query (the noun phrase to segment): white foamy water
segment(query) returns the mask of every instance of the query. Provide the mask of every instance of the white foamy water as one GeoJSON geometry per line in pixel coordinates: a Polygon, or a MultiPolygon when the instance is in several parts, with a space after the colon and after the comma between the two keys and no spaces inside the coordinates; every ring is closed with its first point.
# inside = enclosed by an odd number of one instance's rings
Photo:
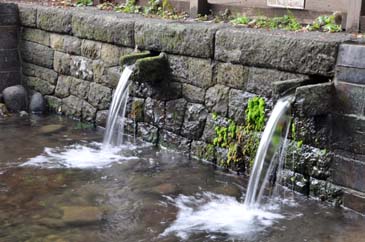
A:
{"type": "Polygon", "coordinates": [[[101,143],[94,142],[86,145],[76,144],[72,145],[63,147],[51,148],[45,148],[43,153],[35,157],[30,159],[20,166],[35,166],[47,168],[79,168],[83,169],[90,168],[102,168],[110,166],[113,163],[120,163],[124,161],[138,158],[134,156],[126,156],[122,154],[123,149],[133,149],[133,146],[109,147],[105,148],[101,143]]]}
{"type": "Polygon", "coordinates": [[[278,220],[285,217],[278,213],[278,206],[267,206],[263,208],[248,208],[242,203],[236,200],[236,198],[207,192],[194,196],[188,196],[180,195],[175,199],[169,198],[179,210],[176,219],[172,225],[165,230],[161,236],[165,236],[170,234],[174,234],[184,240],[188,239],[193,233],[221,233],[229,235],[231,237],[243,237],[253,235],[273,225],[278,220]]]}

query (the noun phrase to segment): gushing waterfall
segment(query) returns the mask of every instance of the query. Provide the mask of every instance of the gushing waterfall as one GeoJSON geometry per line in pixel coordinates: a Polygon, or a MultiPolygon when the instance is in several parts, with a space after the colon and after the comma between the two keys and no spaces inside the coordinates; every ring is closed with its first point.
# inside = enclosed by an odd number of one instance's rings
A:
{"type": "Polygon", "coordinates": [[[133,71],[133,67],[127,66],[123,71],[113,97],[108,116],[106,128],[103,141],[103,147],[109,147],[120,146],[123,142],[124,129],[125,121],[125,116],[127,104],[129,93],[129,79],[133,71]]]}
{"type": "Polygon", "coordinates": [[[244,203],[246,207],[251,208],[258,207],[260,204],[265,190],[270,182],[275,183],[276,176],[279,175],[283,165],[284,159],[283,155],[285,151],[290,124],[290,117],[288,114],[291,104],[294,100],[294,97],[291,96],[285,97],[278,100],[266,125],[264,132],[263,132],[255,159],[253,168],[250,177],[247,191],[244,203]]]}

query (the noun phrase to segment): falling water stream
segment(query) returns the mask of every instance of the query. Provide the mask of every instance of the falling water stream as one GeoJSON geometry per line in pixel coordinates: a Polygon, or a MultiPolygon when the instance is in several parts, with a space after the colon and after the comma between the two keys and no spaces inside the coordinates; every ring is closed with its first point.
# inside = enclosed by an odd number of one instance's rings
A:
{"type": "Polygon", "coordinates": [[[128,98],[129,92],[129,78],[133,71],[133,66],[126,66],[121,76],[113,97],[108,116],[106,128],[104,136],[103,144],[104,148],[108,147],[119,146],[123,143],[124,129],[125,116],[128,98]]]}

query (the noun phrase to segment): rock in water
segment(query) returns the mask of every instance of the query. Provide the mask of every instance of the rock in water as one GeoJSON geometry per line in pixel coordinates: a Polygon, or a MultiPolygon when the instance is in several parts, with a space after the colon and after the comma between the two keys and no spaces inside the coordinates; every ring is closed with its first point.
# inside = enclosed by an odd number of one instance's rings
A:
{"type": "Polygon", "coordinates": [[[42,134],[48,134],[57,132],[62,130],[64,127],[63,125],[55,124],[50,124],[52,125],[47,125],[40,128],[39,131],[42,134]]]}
{"type": "Polygon", "coordinates": [[[3,90],[3,96],[5,104],[10,111],[11,111],[20,112],[18,111],[26,110],[27,106],[27,95],[26,91],[24,87],[20,85],[15,85],[17,86],[12,86],[7,88],[3,90]]]}
{"type": "Polygon", "coordinates": [[[30,111],[33,113],[43,113],[45,110],[45,102],[43,97],[41,93],[37,92],[36,92],[32,95],[30,103],[30,111]]]}
{"type": "Polygon", "coordinates": [[[103,212],[97,207],[87,206],[83,207],[83,206],[69,206],[65,207],[62,207],[63,212],[63,216],[62,218],[63,222],[67,224],[78,225],[82,225],[93,224],[97,223],[101,221],[103,216],[103,212]]]}
{"type": "Polygon", "coordinates": [[[5,105],[6,104],[0,103],[0,117],[4,117],[7,116],[8,111],[5,105]]]}

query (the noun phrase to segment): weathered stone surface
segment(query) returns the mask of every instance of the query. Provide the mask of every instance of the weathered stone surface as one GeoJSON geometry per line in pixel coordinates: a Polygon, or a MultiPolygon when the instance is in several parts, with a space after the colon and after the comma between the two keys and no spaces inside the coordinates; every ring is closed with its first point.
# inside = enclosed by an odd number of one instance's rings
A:
{"type": "Polygon", "coordinates": [[[106,127],[107,121],[108,116],[109,112],[108,110],[101,110],[96,113],[96,120],[95,118],[96,125],[104,127],[106,127]]]}
{"type": "Polygon", "coordinates": [[[309,187],[310,181],[301,174],[288,170],[283,170],[282,174],[282,178],[281,180],[282,184],[291,189],[300,193],[307,195],[309,195],[309,187]]]}
{"type": "Polygon", "coordinates": [[[333,115],[333,122],[331,127],[333,132],[332,133],[331,141],[333,149],[339,149],[348,151],[353,153],[365,155],[365,118],[360,116],[352,115],[333,115]]]}
{"type": "Polygon", "coordinates": [[[362,115],[365,116],[365,85],[360,85],[342,82],[337,81],[335,84],[335,88],[336,92],[335,97],[335,107],[337,112],[348,114],[362,115]]]}
{"type": "Polygon", "coordinates": [[[183,55],[208,58],[213,56],[213,41],[216,30],[216,25],[198,24],[191,24],[171,22],[156,20],[147,21],[135,22],[135,41],[138,46],[145,49],[183,55]]]}
{"type": "Polygon", "coordinates": [[[56,84],[57,79],[58,75],[54,70],[46,68],[32,64],[23,62],[22,66],[23,74],[27,76],[30,76],[37,77],[50,83],[54,85],[56,84]]]}
{"type": "Polygon", "coordinates": [[[63,216],[62,219],[64,223],[74,225],[85,225],[94,224],[102,221],[103,214],[102,210],[97,207],[85,206],[86,207],[74,206],[69,206],[67,207],[62,207],[63,212],[63,216]]]}
{"type": "Polygon", "coordinates": [[[205,107],[201,104],[197,104],[189,103],[186,110],[184,124],[183,122],[182,132],[181,130],[182,135],[190,139],[194,139],[195,140],[199,139],[202,135],[204,130],[205,122],[207,118],[208,112],[205,107]]]}
{"type": "Polygon", "coordinates": [[[147,98],[145,102],[144,109],[144,115],[145,121],[153,124],[160,128],[162,128],[165,120],[165,102],[159,101],[151,98],[147,98]]]}
{"type": "Polygon", "coordinates": [[[33,42],[47,46],[50,46],[50,35],[49,33],[38,29],[28,28],[23,28],[22,34],[22,38],[25,40],[33,42]]]}
{"type": "Polygon", "coordinates": [[[37,10],[37,26],[38,28],[52,32],[65,33],[69,33],[71,30],[71,21],[72,15],[70,11],[68,10],[61,9],[55,8],[44,8],[38,7],[37,10]]]}
{"type": "Polygon", "coordinates": [[[187,101],[183,98],[179,99],[166,102],[166,115],[165,119],[164,128],[177,134],[179,134],[184,120],[184,116],[187,103],[187,101]]]}
{"type": "Polygon", "coordinates": [[[20,21],[22,26],[36,27],[36,13],[37,11],[35,7],[26,5],[18,5],[19,9],[19,15],[20,21]]]}
{"type": "Polygon", "coordinates": [[[63,35],[57,34],[52,33],[51,35],[50,33],[50,45],[53,49],[58,51],[63,52],[70,54],[79,55],[81,54],[81,41],[79,38],[67,35],[63,35]]]}
{"type": "Polygon", "coordinates": [[[47,95],[43,98],[45,98],[49,111],[50,110],[58,113],[62,111],[62,101],[61,99],[54,96],[51,96],[47,95]]]}
{"type": "Polygon", "coordinates": [[[120,67],[116,67],[106,68],[104,62],[98,60],[93,62],[94,81],[108,87],[115,89],[117,86],[119,82],[121,74],[122,71],[120,67]]]}
{"type": "Polygon", "coordinates": [[[354,68],[346,67],[336,66],[336,80],[342,82],[357,84],[365,85],[365,69],[354,68]]]}
{"type": "Polygon", "coordinates": [[[1,92],[7,87],[20,84],[21,82],[21,76],[18,70],[14,71],[8,72],[4,72],[0,73],[0,80],[2,80],[0,83],[0,92],[1,92]]]}
{"type": "Polygon", "coordinates": [[[246,90],[246,84],[248,80],[249,68],[245,67],[241,65],[236,65],[228,63],[218,63],[215,68],[215,75],[216,83],[228,86],[234,88],[242,90],[246,90]]]}
{"type": "Polygon", "coordinates": [[[337,63],[337,65],[342,66],[358,68],[365,68],[365,62],[364,64],[365,58],[365,47],[364,45],[350,44],[341,44],[339,48],[337,63]]]}
{"type": "Polygon", "coordinates": [[[21,53],[22,57],[25,61],[30,63],[37,64],[37,65],[49,68],[53,68],[53,64],[54,52],[51,48],[35,43],[27,41],[23,41],[21,45],[21,53]]]}
{"type": "Polygon", "coordinates": [[[82,99],[86,99],[88,96],[89,91],[90,87],[90,82],[74,78],[71,78],[71,82],[70,93],[82,99]]]}
{"type": "Polygon", "coordinates": [[[143,122],[144,118],[144,102],[145,100],[141,98],[137,98],[135,97],[129,99],[127,105],[127,117],[137,122],[143,122]]]}
{"type": "Polygon", "coordinates": [[[250,93],[235,89],[231,89],[229,93],[229,101],[228,108],[229,112],[228,113],[228,117],[232,119],[237,123],[239,124],[243,124],[245,122],[247,105],[248,105],[248,100],[256,95],[250,93]]]}
{"type": "Polygon", "coordinates": [[[0,48],[0,68],[2,71],[3,72],[10,72],[19,70],[20,63],[17,49],[5,49],[1,50],[0,48]]]}
{"type": "Polygon", "coordinates": [[[45,109],[45,101],[41,93],[37,92],[31,96],[29,108],[32,113],[44,113],[45,109]]]}
{"type": "Polygon", "coordinates": [[[218,84],[213,87],[209,88],[206,93],[205,100],[205,104],[208,109],[210,112],[214,112],[223,116],[227,116],[228,106],[229,88],[218,84]]]}
{"type": "Polygon", "coordinates": [[[159,54],[161,55],[156,56],[152,56],[136,60],[133,73],[131,79],[138,82],[147,82],[153,84],[151,85],[156,85],[162,83],[160,82],[166,81],[168,77],[166,71],[165,71],[168,67],[168,63],[166,55],[163,53],[159,54]]]}
{"type": "Polygon", "coordinates": [[[97,109],[87,102],[85,101],[83,101],[82,104],[82,119],[85,121],[94,121],[96,116],[97,109]]]}
{"type": "Polygon", "coordinates": [[[72,83],[72,77],[66,76],[61,76],[58,78],[57,85],[55,91],[55,95],[58,97],[63,98],[68,97],[70,94],[70,90],[72,83]]]}
{"type": "Polygon", "coordinates": [[[185,153],[189,153],[190,152],[190,148],[191,142],[187,139],[171,132],[166,130],[161,130],[159,136],[160,141],[160,145],[164,147],[170,148],[179,152],[185,153]]]}
{"type": "Polygon", "coordinates": [[[115,16],[107,15],[95,15],[92,13],[74,13],[72,19],[72,30],[74,35],[78,37],[93,40],[107,42],[129,47],[134,47],[135,44],[133,34],[134,21],[130,19],[120,19],[115,16]]]}
{"type": "Polygon", "coordinates": [[[103,45],[99,42],[87,40],[83,40],[82,42],[81,49],[81,55],[90,59],[99,59],[100,57],[101,45],[103,45]]]}
{"type": "Polygon", "coordinates": [[[277,100],[278,99],[281,97],[287,96],[289,94],[294,92],[296,88],[302,86],[310,84],[313,84],[311,80],[310,79],[306,79],[301,78],[297,79],[293,79],[281,81],[276,81],[272,82],[272,89],[273,99],[277,100]]]}
{"type": "Polygon", "coordinates": [[[296,97],[295,106],[300,115],[305,116],[311,116],[327,114],[332,110],[332,102],[334,95],[335,89],[333,83],[325,83],[319,84],[309,85],[297,88],[295,96],[296,97]]]}
{"type": "Polygon", "coordinates": [[[47,81],[39,78],[37,77],[23,76],[24,82],[25,83],[26,83],[28,87],[34,90],[39,92],[43,95],[49,95],[54,93],[55,89],[55,85],[54,85],[47,81]]]}
{"type": "Polygon", "coordinates": [[[331,166],[332,172],[331,176],[331,180],[336,184],[360,191],[365,193],[365,164],[364,160],[362,161],[348,157],[336,154],[338,155],[335,155],[331,166]]]}
{"type": "Polygon", "coordinates": [[[344,190],[343,199],[343,205],[348,208],[352,209],[362,214],[365,214],[365,197],[363,193],[361,193],[349,190],[350,189],[346,189],[344,190]]]}
{"type": "Polygon", "coordinates": [[[320,198],[323,201],[331,202],[334,206],[338,206],[341,205],[342,201],[343,190],[339,187],[334,185],[327,181],[319,180],[312,178],[310,178],[310,183],[309,187],[310,191],[309,195],[311,196],[320,198]]]}
{"type": "Polygon", "coordinates": [[[114,45],[102,43],[100,55],[102,61],[108,66],[115,66],[119,65],[120,57],[122,56],[133,52],[133,49],[127,48],[122,48],[114,45]]]}
{"type": "Polygon", "coordinates": [[[271,31],[240,28],[224,28],[217,31],[216,37],[215,54],[215,59],[225,62],[239,63],[245,65],[271,68],[306,74],[315,74],[327,76],[333,76],[336,62],[337,50],[339,43],[349,39],[349,35],[335,34],[328,38],[326,34],[318,33],[294,33],[278,31],[271,31]]]}
{"type": "Polygon", "coordinates": [[[247,87],[247,91],[254,93],[258,95],[264,96],[269,98],[272,97],[273,86],[273,82],[277,81],[281,81],[293,79],[304,79],[308,78],[308,77],[304,75],[296,74],[285,72],[280,71],[261,68],[250,68],[249,73],[247,87]]]}
{"type": "Polygon", "coordinates": [[[182,87],[182,94],[184,98],[190,102],[199,103],[204,103],[205,94],[205,90],[201,88],[188,84],[183,84],[182,87]]]}
{"type": "Polygon", "coordinates": [[[188,57],[172,55],[168,55],[168,60],[172,75],[174,79],[205,89],[214,85],[213,76],[213,69],[212,64],[210,60],[197,58],[188,57]]]}
{"type": "Polygon", "coordinates": [[[91,83],[90,86],[90,88],[88,96],[88,102],[95,107],[97,107],[99,109],[108,109],[112,98],[112,92],[110,88],[106,87],[96,83],[91,83]]]}
{"type": "Polygon", "coordinates": [[[82,118],[87,121],[92,120],[95,118],[96,112],[96,108],[92,107],[89,103],[75,96],[71,95],[68,97],[63,99],[62,102],[62,112],[63,112],[68,116],[70,116],[76,118],[82,118]]]}
{"type": "Polygon", "coordinates": [[[206,161],[215,162],[215,148],[213,145],[209,145],[206,143],[202,141],[193,141],[191,145],[191,155],[195,158],[201,159],[206,161]]]}
{"type": "Polygon", "coordinates": [[[24,87],[20,85],[15,85],[17,86],[13,86],[5,88],[2,93],[5,105],[10,111],[14,111],[16,112],[24,110],[28,109],[27,108],[27,93],[24,87]]]}
{"type": "Polygon", "coordinates": [[[152,56],[152,53],[150,51],[146,51],[138,52],[140,51],[135,51],[132,53],[126,54],[120,57],[120,65],[122,66],[129,65],[133,65],[138,59],[150,57],[152,56]]]}
{"type": "Polygon", "coordinates": [[[54,56],[54,70],[59,73],[62,74],[68,75],[70,74],[71,64],[71,56],[68,54],[63,53],[61,52],[55,51],[54,56]]]}
{"type": "Polygon", "coordinates": [[[205,125],[203,134],[202,139],[208,143],[213,143],[213,141],[216,136],[215,128],[216,126],[223,127],[228,127],[229,123],[228,119],[219,116],[215,119],[214,120],[211,114],[208,114],[207,119],[205,125]]]}
{"type": "Polygon", "coordinates": [[[157,144],[158,140],[158,128],[154,126],[147,123],[138,123],[138,129],[137,133],[144,141],[149,142],[155,144],[157,144]]]}
{"type": "Polygon", "coordinates": [[[79,56],[71,56],[71,66],[70,71],[71,75],[80,79],[89,80],[90,82],[93,78],[93,61],[87,58],[79,56]]]}

